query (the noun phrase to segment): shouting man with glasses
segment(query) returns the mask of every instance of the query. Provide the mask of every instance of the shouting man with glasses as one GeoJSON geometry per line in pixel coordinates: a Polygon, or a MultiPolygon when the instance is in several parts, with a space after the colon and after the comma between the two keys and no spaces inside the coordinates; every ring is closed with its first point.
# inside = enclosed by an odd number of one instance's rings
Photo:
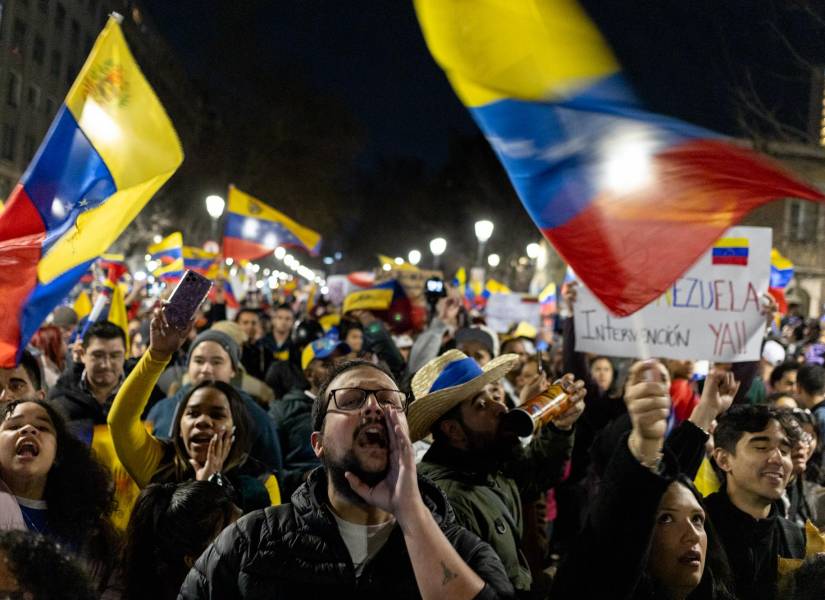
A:
{"type": "Polygon", "coordinates": [[[368,361],[356,360],[338,364],[320,390],[313,407],[312,447],[324,466],[313,471],[287,504],[252,513],[223,531],[193,567],[182,588],[180,598],[305,598],[321,592],[345,597],[436,598],[487,598],[512,597],[513,591],[497,554],[476,536],[457,525],[445,496],[434,485],[418,478],[405,415],[406,399],[387,370],[368,361]]]}

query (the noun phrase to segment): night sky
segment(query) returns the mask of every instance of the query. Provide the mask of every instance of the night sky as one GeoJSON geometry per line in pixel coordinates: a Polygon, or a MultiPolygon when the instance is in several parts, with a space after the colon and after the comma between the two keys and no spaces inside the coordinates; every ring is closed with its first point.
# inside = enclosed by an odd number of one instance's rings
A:
{"type": "MultiPolygon", "coordinates": [[[[247,107],[265,108],[269,99],[259,88],[262,75],[287,71],[298,74],[311,88],[343,105],[365,133],[362,149],[350,168],[361,177],[388,161],[410,158],[424,162],[426,178],[445,166],[456,137],[481,135],[426,49],[410,0],[298,0],[219,2],[200,0],[142,0],[158,29],[169,43],[194,81],[226,109],[243,113],[247,107]]],[[[630,0],[582,0],[612,46],[626,74],[648,107],[730,135],[799,141],[806,135],[810,114],[812,70],[825,66],[825,2],[798,0],[707,0],[642,2],[630,0]]],[[[358,221],[351,223],[350,232],[335,240],[336,249],[363,243],[358,221]]],[[[462,223],[473,218],[469,213],[457,220],[462,233],[444,231],[449,236],[464,236],[467,249],[475,242],[462,223]]],[[[391,251],[386,241],[378,240],[363,252],[391,251]]],[[[517,223],[531,227],[522,209],[514,207],[517,223]]],[[[501,194],[502,202],[515,203],[501,194]]]]}
{"type": "MultiPolygon", "coordinates": [[[[444,157],[449,132],[472,132],[475,127],[427,52],[410,0],[348,1],[335,0],[212,2],[201,0],[143,0],[163,35],[167,38],[193,76],[218,93],[242,103],[244,96],[256,97],[256,73],[285,66],[299,70],[319,91],[339,97],[369,130],[369,151],[380,155],[412,155],[436,162],[444,157]]],[[[810,93],[808,68],[825,64],[825,10],[821,3],[752,0],[647,2],[590,0],[583,3],[607,36],[631,80],[650,106],[730,134],[741,133],[736,113],[737,90],[742,90],[784,121],[804,130],[810,93]]]]}

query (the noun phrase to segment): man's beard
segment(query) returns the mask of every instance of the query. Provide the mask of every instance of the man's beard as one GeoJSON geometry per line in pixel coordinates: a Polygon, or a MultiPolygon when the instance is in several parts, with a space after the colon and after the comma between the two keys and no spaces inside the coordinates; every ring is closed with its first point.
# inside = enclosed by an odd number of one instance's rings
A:
{"type": "MultiPolygon", "coordinates": [[[[371,488],[375,487],[385,479],[389,471],[389,460],[381,471],[367,471],[360,460],[356,455],[353,448],[349,448],[340,459],[330,458],[330,453],[325,452],[322,459],[325,468],[336,491],[354,504],[363,506],[367,504],[352,488],[345,476],[346,471],[356,476],[365,484],[371,488]]],[[[358,429],[353,437],[357,438],[358,429]]]]}
{"type": "Polygon", "coordinates": [[[462,423],[467,442],[467,449],[482,464],[487,464],[494,470],[500,465],[516,458],[521,448],[521,444],[518,437],[504,432],[499,428],[495,434],[475,432],[462,423]]]}

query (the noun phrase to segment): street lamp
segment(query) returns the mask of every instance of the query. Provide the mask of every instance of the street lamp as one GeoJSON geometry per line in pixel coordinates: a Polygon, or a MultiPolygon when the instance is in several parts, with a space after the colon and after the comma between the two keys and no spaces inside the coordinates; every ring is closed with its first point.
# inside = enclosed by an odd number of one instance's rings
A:
{"type": "Polygon", "coordinates": [[[539,256],[541,252],[541,246],[537,243],[531,243],[526,246],[526,252],[528,257],[532,260],[536,260],[539,256]]]}
{"type": "Polygon", "coordinates": [[[444,238],[439,237],[430,241],[429,246],[430,250],[434,257],[433,264],[433,269],[439,269],[440,257],[446,250],[447,242],[444,238]]]}
{"type": "Polygon", "coordinates": [[[486,243],[490,238],[494,229],[494,223],[488,220],[481,220],[474,223],[475,234],[478,241],[478,250],[476,264],[481,267],[484,253],[484,248],[486,243]]]}
{"type": "Polygon", "coordinates": [[[408,262],[414,266],[418,265],[421,260],[422,256],[419,250],[411,250],[408,255],[408,262]]]}
{"type": "Polygon", "coordinates": [[[487,259],[488,265],[492,268],[496,268],[500,263],[500,256],[497,254],[490,254],[487,259]]]}
{"type": "Polygon", "coordinates": [[[217,224],[224,211],[225,205],[225,201],[221,196],[215,195],[210,195],[205,198],[206,208],[208,213],[212,219],[212,236],[215,240],[218,235],[218,229],[217,224]]]}

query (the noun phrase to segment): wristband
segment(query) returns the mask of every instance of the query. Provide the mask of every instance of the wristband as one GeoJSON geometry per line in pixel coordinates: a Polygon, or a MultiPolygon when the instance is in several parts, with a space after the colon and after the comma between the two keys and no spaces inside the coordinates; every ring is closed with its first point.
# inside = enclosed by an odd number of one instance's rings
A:
{"type": "Polygon", "coordinates": [[[228,488],[228,482],[220,472],[218,472],[209,476],[207,479],[208,482],[218,485],[219,487],[228,488]]]}

